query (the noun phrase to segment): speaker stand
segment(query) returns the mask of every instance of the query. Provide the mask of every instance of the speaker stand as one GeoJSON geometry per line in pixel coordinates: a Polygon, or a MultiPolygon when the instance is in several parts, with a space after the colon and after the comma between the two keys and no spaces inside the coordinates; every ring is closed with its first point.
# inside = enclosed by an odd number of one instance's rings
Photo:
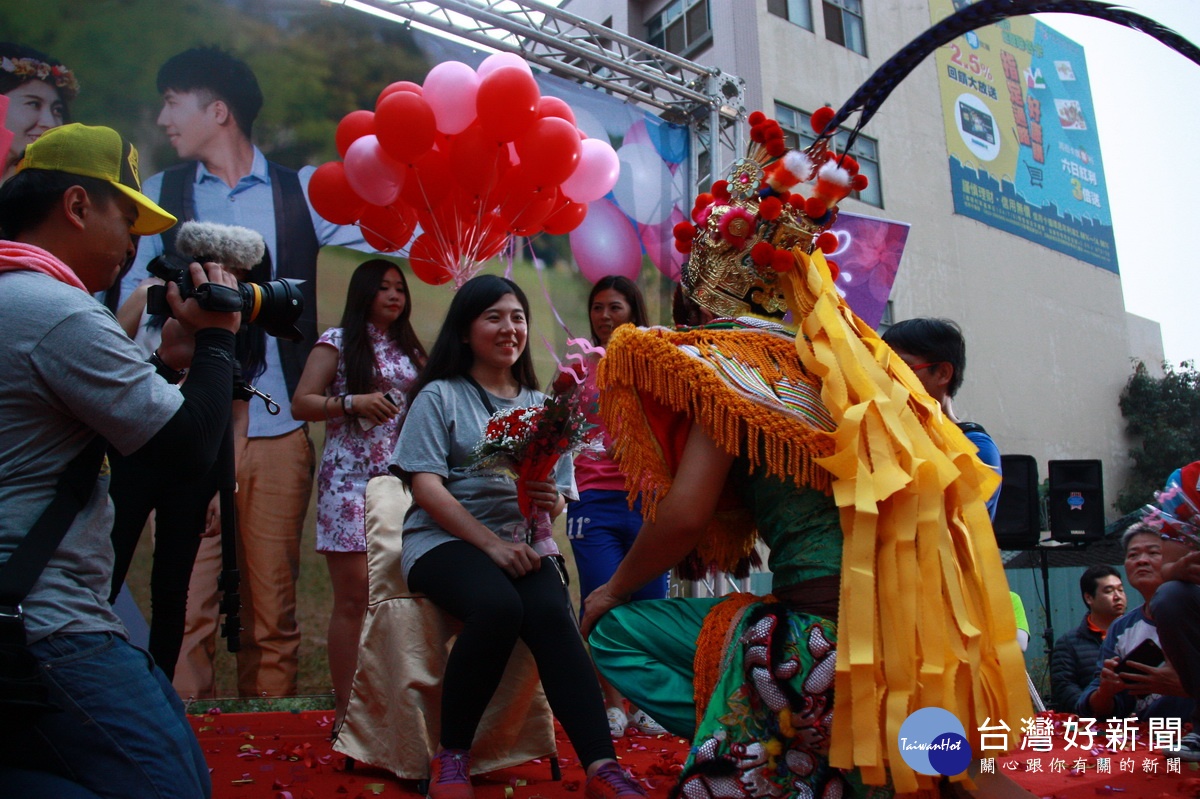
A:
{"type": "Polygon", "coordinates": [[[1048,664],[1053,653],[1053,647],[1056,639],[1052,627],[1052,620],[1048,557],[1048,547],[1040,546],[1039,551],[1043,589],[1045,620],[1043,635],[1045,642],[1045,649],[1048,664]]]}

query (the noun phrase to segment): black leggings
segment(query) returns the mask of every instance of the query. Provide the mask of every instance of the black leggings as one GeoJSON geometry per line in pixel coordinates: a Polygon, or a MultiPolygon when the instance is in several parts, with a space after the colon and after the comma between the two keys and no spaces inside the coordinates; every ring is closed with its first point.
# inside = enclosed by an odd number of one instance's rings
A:
{"type": "Polygon", "coordinates": [[[110,601],[114,601],[123,583],[150,510],[156,511],[155,535],[152,570],[150,579],[151,605],[149,652],[168,678],[172,679],[183,640],[189,582],[205,525],[208,505],[217,489],[219,475],[215,466],[201,480],[171,481],[168,487],[159,487],[157,476],[145,465],[134,460],[114,458],[110,488],[115,514],[112,536],[115,554],[114,571],[110,601]]]}
{"type": "Polygon", "coordinates": [[[481,718],[496,689],[518,637],[525,642],[533,654],[551,710],[562,725],[585,769],[594,761],[615,757],[600,689],[577,626],[566,589],[555,565],[544,557],[540,569],[516,580],[509,578],[482,550],[462,540],[441,544],[419,558],[410,571],[409,587],[422,593],[465,624],[448,658],[443,684],[441,714],[441,743],[444,748],[470,749],[481,718]]]}

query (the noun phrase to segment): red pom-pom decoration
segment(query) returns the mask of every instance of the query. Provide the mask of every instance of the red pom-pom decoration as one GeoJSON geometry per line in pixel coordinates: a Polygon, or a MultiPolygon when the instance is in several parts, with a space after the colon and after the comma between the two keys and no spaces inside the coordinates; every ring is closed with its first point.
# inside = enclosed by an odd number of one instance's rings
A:
{"type": "Polygon", "coordinates": [[[773,196],[769,196],[761,201],[759,208],[759,215],[765,220],[772,221],[778,218],[782,211],[783,207],[781,200],[777,197],[773,196]]]}
{"type": "Polygon", "coordinates": [[[819,236],[816,243],[817,247],[827,254],[833,253],[838,248],[838,239],[833,233],[826,231],[819,236]]]}
{"type": "Polygon", "coordinates": [[[720,180],[713,183],[711,193],[716,199],[722,202],[728,202],[730,198],[730,194],[728,188],[728,180],[720,180]]]}
{"type": "Polygon", "coordinates": [[[695,199],[693,209],[701,209],[710,205],[714,202],[714,198],[713,194],[707,193],[700,193],[695,199]]]}
{"type": "Polygon", "coordinates": [[[767,120],[766,115],[761,110],[757,110],[750,113],[748,117],[749,124],[752,126],[758,125],[767,120]]]}
{"type": "Polygon", "coordinates": [[[775,252],[775,248],[770,244],[766,242],[759,242],[752,247],[750,255],[754,263],[761,266],[765,266],[772,263],[775,252]]]}
{"type": "Polygon", "coordinates": [[[831,106],[824,106],[812,113],[810,120],[812,128],[816,134],[820,134],[834,117],[836,112],[831,106]]]}
{"type": "Polygon", "coordinates": [[[846,154],[841,157],[840,165],[852,175],[858,174],[860,169],[860,165],[854,157],[848,154],[846,154]]]}
{"type": "Polygon", "coordinates": [[[677,239],[674,245],[676,250],[684,254],[688,254],[692,251],[693,245],[693,241],[690,239],[677,239]]]}
{"type": "Polygon", "coordinates": [[[827,260],[827,264],[829,268],[832,280],[835,281],[837,280],[840,274],[840,269],[837,263],[831,260],[827,260]]]}
{"type": "Polygon", "coordinates": [[[676,224],[673,228],[673,234],[676,240],[689,240],[695,236],[696,228],[685,220],[676,224]]]}
{"type": "Polygon", "coordinates": [[[825,201],[819,197],[814,196],[805,201],[804,209],[806,214],[813,219],[817,219],[823,216],[827,212],[828,208],[825,201]]]}
{"type": "Polygon", "coordinates": [[[869,185],[869,180],[867,176],[861,173],[853,176],[850,183],[850,188],[854,191],[861,191],[869,185]]]}
{"type": "Polygon", "coordinates": [[[806,199],[803,195],[795,193],[788,194],[788,204],[799,211],[803,211],[805,207],[806,199]]]}
{"type": "Polygon", "coordinates": [[[773,270],[779,273],[785,273],[793,268],[795,261],[791,251],[783,249],[777,249],[774,254],[771,263],[773,270]]]}
{"type": "Polygon", "coordinates": [[[772,139],[765,144],[768,154],[773,158],[779,158],[787,152],[787,146],[784,140],[781,138],[779,139],[772,139]]]}

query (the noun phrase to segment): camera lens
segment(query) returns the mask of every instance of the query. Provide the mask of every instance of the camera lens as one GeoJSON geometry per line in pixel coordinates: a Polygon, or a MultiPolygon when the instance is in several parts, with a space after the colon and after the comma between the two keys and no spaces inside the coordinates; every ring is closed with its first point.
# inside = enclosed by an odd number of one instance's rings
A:
{"type": "Polygon", "coordinates": [[[261,283],[241,283],[239,287],[242,294],[244,321],[259,325],[271,336],[297,341],[303,336],[295,324],[305,309],[300,287],[303,280],[284,278],[261,283]]]}

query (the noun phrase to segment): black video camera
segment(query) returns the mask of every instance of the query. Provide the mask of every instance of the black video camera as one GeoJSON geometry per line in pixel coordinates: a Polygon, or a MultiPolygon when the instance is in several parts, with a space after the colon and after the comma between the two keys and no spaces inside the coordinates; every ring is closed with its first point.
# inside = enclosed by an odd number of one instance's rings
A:
{"type": "MultiPolygon", "coordinates": [[[[173,254],[164,254],[153,259],[147,267],[150,274],[167,282],[176,284],[183,299],[194,298],[202,308],[209,311],[231,313],[240,311],[244,323],[255,323],[271,336],[296,341],[303,337],[295,323],[304,311],[304,301],[300,290],[301,280],[286,278],[260,283],[241,282],[234,288],[208,282],[197,288],[193,284],[188,261],[173,254]]],[[[164,286],[152,286],[148,289],[147,308],[149,314],[173,316],[164,286]]],[[[213,259],[196,258],[200,261],[213,259]]]]}

